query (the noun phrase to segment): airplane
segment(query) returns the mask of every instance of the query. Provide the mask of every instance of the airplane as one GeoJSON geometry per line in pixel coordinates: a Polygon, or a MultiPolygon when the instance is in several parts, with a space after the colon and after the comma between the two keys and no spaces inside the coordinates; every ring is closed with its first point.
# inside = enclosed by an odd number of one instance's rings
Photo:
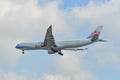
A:
{"type": "Polygon", "coordinates": [[[52,33],[52,26],[51,24],[47,30],[45,37],[44,42],[29,43],[23,43],[17,44],[15,48],[20,49],[18,50],[22,50],[23,55],[24,53],[24,51],[27,50],[47,50],[48,52],[48,54],[53,54],[57,53],[62,56],[63,56],[63,52],[62,54],[61,50],[67,50],[74,51],[85,50],[88,48],[83,49],[79,49],[79,47],[81,47],[97,42],[106,42],[106,40],[99,39],[100,33],[103,27],[104,26],[98,26],[90,35],[90,36],[83,40],[68,41],[61,41],[59,42],[55,41],[54,37],[52,33]]]}

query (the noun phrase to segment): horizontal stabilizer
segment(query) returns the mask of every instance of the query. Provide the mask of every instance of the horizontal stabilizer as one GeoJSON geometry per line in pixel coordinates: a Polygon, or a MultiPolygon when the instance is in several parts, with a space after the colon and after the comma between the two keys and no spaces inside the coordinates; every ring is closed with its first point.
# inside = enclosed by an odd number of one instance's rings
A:
{"type": "Polygon", "coordinates": [[[98,39],[100,40],[97,41],[103,42],[107,42],[107,40],[98,39]]]}

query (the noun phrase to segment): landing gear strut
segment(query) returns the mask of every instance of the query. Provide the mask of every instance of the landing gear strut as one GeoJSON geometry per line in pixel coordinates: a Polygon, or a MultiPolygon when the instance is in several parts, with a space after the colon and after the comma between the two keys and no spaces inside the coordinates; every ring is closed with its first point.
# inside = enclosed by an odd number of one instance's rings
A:
{"type": "Polygon", "coordinates": [[[59,50],[52,48],[50,49],[55,52],[56,53],[57,53],[62,56],[63,56],[63,53],[61,53],[61,50],[57,49],[59,50]]]}
{"type": "Polygon", "coordinates": [[[63,56],[63,52],[62,54],[61,51],[58,51],[58,54],[62,56],[63,56]]]}
{"type": "Polygon", "coordinates": [[[59,50],[57,51],[59,55],[63,56],[63,52],[62,54],[61,50],[59,50]]]}
{"type": "Polygon", "coordinates": [[[22,50],[22,54],[24,54],[24,50],[22,50]]]}

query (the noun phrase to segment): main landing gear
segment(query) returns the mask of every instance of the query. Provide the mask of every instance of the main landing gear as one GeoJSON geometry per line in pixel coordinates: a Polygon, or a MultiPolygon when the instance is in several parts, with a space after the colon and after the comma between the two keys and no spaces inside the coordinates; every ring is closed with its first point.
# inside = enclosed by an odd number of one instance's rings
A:
{"type": "Polygon", "coordinates": [[[62,56],[63,56],[63,52],[62,54],[61,51],[58,51],[58,54],[62,56]]]}
{"type": "Polygon", "coordinates": [[[53,53],[57,53],[62,56],[63,56],[63,52],[62,54],[61,50],[57,49],[59,50],[52,48],[50,49],[53,51],[55,52],[53,53]]]}

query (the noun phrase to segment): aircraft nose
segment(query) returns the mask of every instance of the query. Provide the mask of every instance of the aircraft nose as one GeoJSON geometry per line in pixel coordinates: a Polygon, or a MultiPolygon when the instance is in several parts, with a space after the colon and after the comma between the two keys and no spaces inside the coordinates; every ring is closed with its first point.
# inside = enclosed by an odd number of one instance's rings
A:
{"type": "Polygon", "coordinates": [[[16,45],[15,48],[18,48],[18,45],[16,45]]]}
{"type": "Polygon", "coordinates": [[[18,49],[21,47],[18,45],[18,44],[14,47],[18,49]]]}

